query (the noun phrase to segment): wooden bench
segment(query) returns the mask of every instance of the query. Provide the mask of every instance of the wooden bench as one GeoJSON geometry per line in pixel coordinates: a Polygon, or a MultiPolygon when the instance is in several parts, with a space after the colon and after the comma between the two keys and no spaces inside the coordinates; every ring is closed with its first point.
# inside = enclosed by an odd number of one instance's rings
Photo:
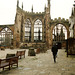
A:
{"type": "Polygon", "coordinates": [[[25,59],[25,52],[26,50],[22,51],[17,51],[16,56],[19,56],[17,57],[21,59],[23,55],[25,59]]]}
{"type": "Polygon", "coordinates": [[[3,68],[4,71],[4,67],[7,67],[8,65],[10,71],[11,66],[12,67],[15,63],[18,68],[18,57],[16,56],[14,57],[12,57],[4,59],[0,59],[0,68],[3,68]]]}

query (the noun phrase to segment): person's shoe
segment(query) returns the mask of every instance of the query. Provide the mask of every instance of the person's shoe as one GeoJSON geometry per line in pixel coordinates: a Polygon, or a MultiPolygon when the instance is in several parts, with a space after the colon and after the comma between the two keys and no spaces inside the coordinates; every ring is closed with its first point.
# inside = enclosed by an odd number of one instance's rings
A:
{"type": "Polygon", "coordinates": [[[57,59],[57,54],[56,57],[57,59]]]}
{"type": "Polygon", "coordinates": [[[53,62],[56,63],[56,61],[53,62]]]}

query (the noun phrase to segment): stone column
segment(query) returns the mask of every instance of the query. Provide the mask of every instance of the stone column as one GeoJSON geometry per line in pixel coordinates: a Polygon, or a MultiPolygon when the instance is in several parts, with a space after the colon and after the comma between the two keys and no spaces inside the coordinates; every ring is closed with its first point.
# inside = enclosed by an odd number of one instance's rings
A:
{"type": "Polygon", "coordinates": [[[16,47],[16,37],[14,33],[13,35],[13,45],[15,49],[16,47]]]}
{"type": "Polygon", "coordinates": [[[44,27],[44,20],[42,20],[42,41],[43,43],[45,41],[44,36],[45,38],[44,30],[45,32],[44,27]]]}
{"type": "Polygon", "coordinates": [[[31,42],[34,42],[34,23],[32,21],[31,30],[31,42]]]}
{"type": "Polygon", "coordinates": [[[23,42],[25,42],[25,24],[23,24],[23,42]]]}
{"type": "Polygon", "coordinates": [[[68,29],[67,32],[67,40],[70,36],[70,33],[68,29]]]}
{"type": "Polygon", "coordinates": [[[74,25],[74,39],[75,37],[75,23],[74,25]]]}
{"type": "Polygon", "coordinates": [[[51,48],[53,44],[53,32],[54,26],[52,25],[49,30],[50,30],[49,34],[50,32],[50,39],[49,44],[49,48],[51,48]]]}

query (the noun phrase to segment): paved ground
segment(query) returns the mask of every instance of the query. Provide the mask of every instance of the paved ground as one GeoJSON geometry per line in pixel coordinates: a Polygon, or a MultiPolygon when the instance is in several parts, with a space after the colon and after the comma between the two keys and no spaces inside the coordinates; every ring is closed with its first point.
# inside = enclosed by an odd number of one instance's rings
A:
{"type": "MultiPolygon", "coordinates": [[[[55,63],[54,64],[53,59],[51,51],[49,49],[46,53],[42,53],[38,54],[37,55],[32,57],[28,56],[28,50],[26,50],[26,58],[23,58],[19,60],[19,67],[17,68],[13,68],[9,71],[10,70],[7,70],[0,72],[0,75],[75,75],[75,56],[69,56],[67,59],[66,55],[65,50],[60,50],[58,51],[57,62],[55,63]]],[[[3,51],[0,51],[0,58],[5,58],[6,54],[9,53],[16,53],[17,50],[7,50],[3,51]]]]}

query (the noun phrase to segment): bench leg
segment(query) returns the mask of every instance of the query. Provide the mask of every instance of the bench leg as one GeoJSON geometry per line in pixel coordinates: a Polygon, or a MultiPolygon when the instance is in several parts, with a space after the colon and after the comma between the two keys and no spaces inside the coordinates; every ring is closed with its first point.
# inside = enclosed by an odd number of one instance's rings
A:
{"type": "Polygon", "coordinates": [[[13,65],[12,63],[11,68],[13,65]]]}
{"type": "Polygon", "coordinates": [[[4,66],[3,69],[4,71],[4,66]]]}
{"type": "Polygon", "coordinates": [[[9,71],[10,69],[10,64],[9,66],[9,71]]]}
{"type": "Polygon", "coordinates": [[[21,60],[21,55],[20,58],[21,60]]]}
{"type": "Polygon", "coordinates": [[[24,57],[25,59],[25,54],[24,57]]]}
{"type": "Polygon", "coordinates": [[[18,61],[17,63],[17,68],[18,66],[18,61]]]}

